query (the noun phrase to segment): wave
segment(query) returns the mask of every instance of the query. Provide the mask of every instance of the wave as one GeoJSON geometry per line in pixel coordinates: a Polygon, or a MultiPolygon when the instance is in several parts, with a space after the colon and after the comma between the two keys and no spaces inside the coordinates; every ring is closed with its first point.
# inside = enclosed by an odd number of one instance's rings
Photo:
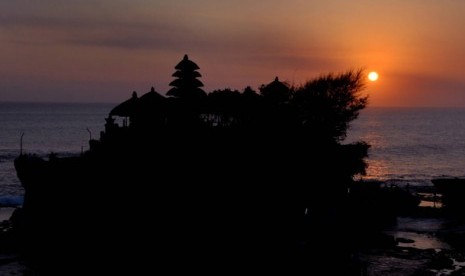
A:
{"type": "MultiPolygon", "coordinates": [[[[52,152],[55,154],[59,157],[71,157],[78,156],[82,153],[81,152],[73,151],[53,151],[35,150],[37,151],[31,150],[30,150],[23,152],[26,154],[34,154],[38,156],[43,158],[47,158],[52,152]]],[[[0,150],[0,162],[5,162],[12,161],[19,156],[19,150],[14,149],[16,150],[0,150]]]]}
{"type": "Polygon", "coordinates": [[[18,207],[22,205],[24,201],[24,197],[22,196],[0,196],[0,207],[18,207]]]}
{"type": "Polygon", "coordinates": [[[15,158],[19,156],[19,150],[15,149],[1,149],[0,152],[0,162],[5,162],[14,160],[15,158]]]}

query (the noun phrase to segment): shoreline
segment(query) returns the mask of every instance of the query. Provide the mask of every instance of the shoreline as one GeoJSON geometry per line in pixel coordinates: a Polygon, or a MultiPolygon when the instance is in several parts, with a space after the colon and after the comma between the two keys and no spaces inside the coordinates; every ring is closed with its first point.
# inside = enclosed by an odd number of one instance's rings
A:
{"type": "MultiPolygon", "coordinates": [[[[443,208],[418,207],[416,211],[407,215],[397,216],[395,222],[389,223],[379,230],[379,234],[374,234],[367,245],[356,251],[355,262],[360,262],[367,272],[366,276],[377,275],[399,276],[404,275],[444,275],[441,273],[452,272],[459,273],[465,271],[465,264],[460,261],[465,258],[465,251],[458,246],[465,239],[458,237],[458,234],[465,233],[465,223],[449,218],[442,212],[443,208]]],[[[31,271],[18,255],[6,253],[4,263],[0,262],[0,274],[13,272],[19,275],[25,275],[31,271]]],[[[0,207],[0,218],[11,215],[16,207],[0,207]]],[[[332,233],[329,238],[336,237],[332,233]]]]}
{"type": "MultiPolygon", "coordinates": [[[[465,233],[465,222],[445,217],[436,209],[421,207],[418,213],[407,216],[398,216],[392,224],[383,227],[380,232],[381,236],[377,234],[370,238],[371,243],[361,247],[354,256],[354,261],[360,263],[366,270],[366,276],[383,275],[391,276],[410,275],[447,275],[443,273],[456,273],[465,272],[465,252],[460,245],[465,239],[459,235],[465,233]]],[[[11,275],[29,275],[32,271],[17,254],[7,252],[0,255],[0,273],[17,273],[11,275]]]]}
{"type": "MultiPolygon", "coordinates": [[[[403,264],[405,269],[410,269],[419,265],[418,259],[422,259],[421,266],[422,272],[427,273],[431,272],[430,264],[436,258],[448,259],[444,262],[450,263],[452,256],[462,254],[455,250],[436,252],[433,250],[436,248],[411,248],[410,243],[407,243],[406,246],[401,246],[402,240],[398,241],[399,238],[409,239],[409,236],[405,237],[401,235],[393,235],[393,233],[386,233],[384,228],[382,234],[386,236],[374,238],[374,243],[371,248],[367,250],[360,250],[360,260],[367,265],[367,271],[371,271],[372,275],[385,275],[406,275],[404,274],[391,274],[382,270],[388,260],[397,259],[403,264]],[[395,242],[387,247],[376,248],[377,243],[386,238],[395,242]]],[[[418,221],[427,219],[432,217],[441,216],[440,208],[425,208],[423,207],[418,209],[418,212],[411,214],[418,221]]],[[[430,191],[432,185],[422,186],[415,186],[413,185],[409,187],[405,186],[402,189],[410,188],[409,192],[426,191],[430,191]]],[[[382,182],[381,186],[385,188],[393,188],[399,186],[388,182],[382,182]]],[[[49,225],[51,227],[44,233],[48,236],[54,229],[54,227],[60,226],[60,222],[56,222],[53,226],[49,225]]],[[[330,234],[324,236],[327,238],[338,238],[334,235],[339,231],[336,229],[332,229],[330,234]]],[[[15,208],[11,207],[5,207],[5,215],[9,212],[13,212],[15,208]]],[[[450,265],[438,266],[441,272],[450,265]]],[[[84,208],[93,209],[91,205],[84,208]]],[[[56,207],[51,206],[50,212],[56,207]]],[[[366,218],[366,215],[361,215],[361,218],[366,218]]],[[[113,226],[109,226],[108,229],[113,229],[113,226]]],[[[84,224],[78,227],[86,227],[84,224]]],[[[383,222],[383,218],[378,221],[383,222]]],[[[430,275],[428,274],[418,274],[421,275],[430,275]]],[[[377,215],[376,211],[372,213],[377,215]]],[[[331,219],[329,216],[325,218],[331,219]]],[[[462,267],[457,268],[462,270],[462,267]]],[[[410,230],[406,232],[412,232],[410,230]]],[[[305,249],[309,250],[310,248],[305,249]]]]}

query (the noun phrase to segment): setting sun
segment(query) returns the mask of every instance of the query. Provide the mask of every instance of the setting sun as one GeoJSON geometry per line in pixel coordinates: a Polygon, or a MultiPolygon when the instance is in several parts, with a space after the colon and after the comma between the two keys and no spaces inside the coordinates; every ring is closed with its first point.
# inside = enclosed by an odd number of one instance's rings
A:
{"type": "Polygon", "coordinates": [[[371,71],[368,75],[368,79],[373,82],[378,80],[379,76],[377,72],[372,71],[372,73],[371,71]]]}

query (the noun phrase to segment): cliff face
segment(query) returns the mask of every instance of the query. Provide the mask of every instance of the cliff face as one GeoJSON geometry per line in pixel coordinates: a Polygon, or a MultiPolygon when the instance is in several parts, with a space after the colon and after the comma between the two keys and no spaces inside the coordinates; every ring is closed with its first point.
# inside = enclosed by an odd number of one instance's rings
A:
{"type": "Polygon", "coordinates": [[[58,259],[61,264],[86,267],[76,252],[87,249],[86,262],[99,263],[106,256],[131,266],[141,258],[146,260],[145,266],[165,266],[169,263],[193,263],[200,269],[211,268],[213,263],[237,267],[256,262],[256,258],[283,260],[299,253],[299,243],[303,241],[302,230],[305,208],[320,205],[329,200],[333,204],[343,197],[348,180],[344,158],[347,154],[348,146],[328,145],[307,145],[307,139],[294,135],[281,136],[270,132],[242,132],[230,130],[187,131],[182,130],[143,136],[128,136],[124,142],[102,145],[78,158],[55,158],[48,161],[28,160],[26,156],[17,159],[18,176],[27,189],[23,213],[25,219],[22,226],[25,254],[37,267],[54,270],[58,259]],[[46,249],[58,253],[52,257],[43,255],[46,249]],[[149,255],[138,253],[141,246],[149,249],[149,255]]]}

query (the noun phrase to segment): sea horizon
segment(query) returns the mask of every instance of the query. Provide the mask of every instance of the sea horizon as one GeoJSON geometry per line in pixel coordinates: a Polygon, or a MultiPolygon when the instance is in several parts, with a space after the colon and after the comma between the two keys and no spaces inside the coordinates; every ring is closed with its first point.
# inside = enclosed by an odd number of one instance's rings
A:
{"type": "MultiPolygon", "coordinates": [[[[0,100],[0,104],[112,104],[116,105],[130,98],[133,92],[128,92],[126,97],[124,97],[118,100],[104,101],[94,101],[82,100],[84,101],[77,100],[71,101],[67,100],[63,101],[57,100],[45,100],[43,101],[35,99],[27,100],[0,100]]],[[[392,108],[409,109],[407,108],[416,109],[465,109],[465,105],[403,105],[371,105],[370,101],[365,108],[361,112],[368,109],[377,108],[392,108]]],[[[147,92],[141,92],[135,91],[139,97],[141,96],[147,92]]],[[[159,91],[160,95],[166,96],[166,93],[160,92],[159,91]]]]}
{"type": "MultiPolygon", "coordinates": [[[[465,135],[465,107],[374,107],[370,106],[360,112],[360,117],[351,123],[345,143],[364,141],[370,144],[367,175],[356,177],[360,179],[385,181],[400,185],[431,185],[431,179],[437,177],[465,177],[465,142],[460,141],[465,135]]],[[[0,196],[21,196],[23,192],[12,163],[19,154],[19,141],[21,133],[25,133],[22,151],[44,157],[53,152],[61,156],[77,155],[88,149],[89,138],[98,139],[100,131],[104,129],[105,119],[116,103],[103,103],[17,102],[0,102],[0,123],[2,128],[0,150],[0,196]]]]}

